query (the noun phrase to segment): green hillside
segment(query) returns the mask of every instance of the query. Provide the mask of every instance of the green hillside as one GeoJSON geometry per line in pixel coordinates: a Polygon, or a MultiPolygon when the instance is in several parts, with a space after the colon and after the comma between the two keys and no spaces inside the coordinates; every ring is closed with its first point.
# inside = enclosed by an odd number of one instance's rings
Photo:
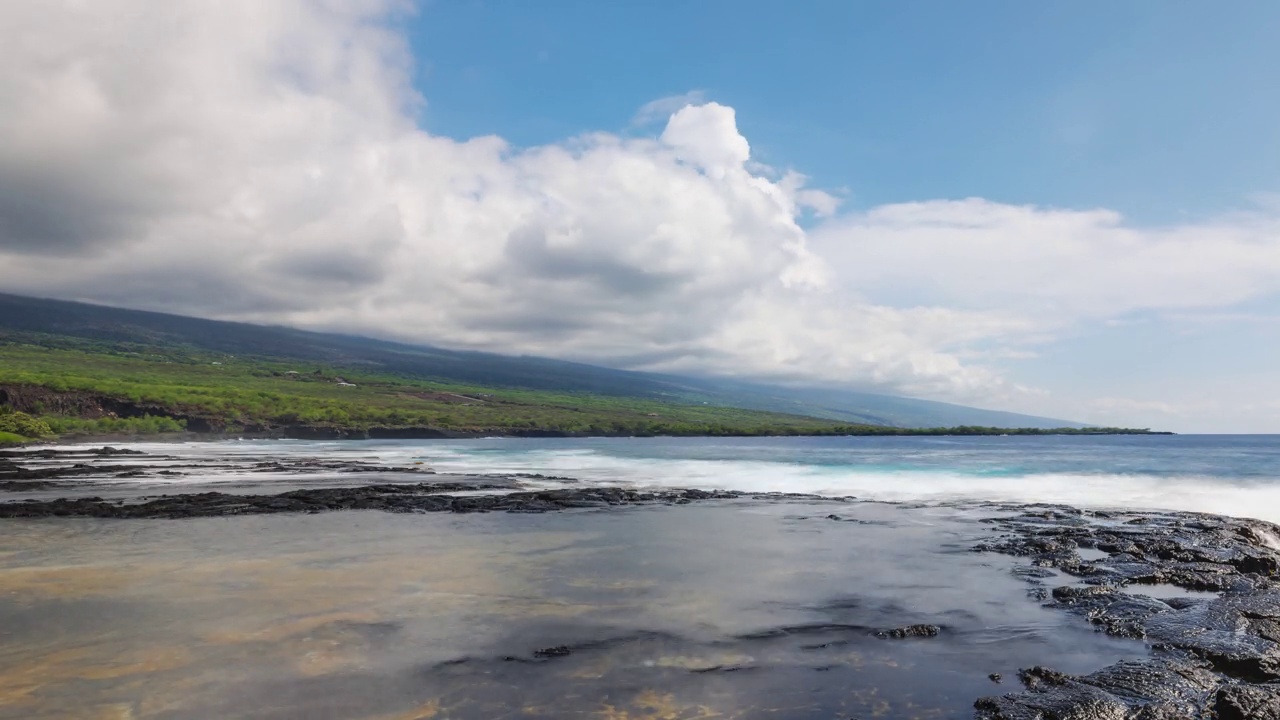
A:
{"type": "Polygon", "coordinates": [[[254,434],[270,437],[464,437],[480,435],[864,435],[1113,432],[1107,429],[1048,429],[1042,424],[1016,431],[997,424],[945,423],[946,412],[921,412],[903,398],[884,398],[878,413],[842,405],[840,394],[630,372],[553,360],[444,350],[349,337],[0,295],[0,443],[56,436],[182,432],[254,434]],[[913,416],[937,421],[932,428],[902,427],[913,416]]]}
{"type": "MultiPolygon", "coordinates": [[[[45,345],[8,340],[0,345],[0,443],[60,435],[149,434],[169,432],[248,433],[290,437],[450,437],[484,435],[822,435],[989,434],[1006,432],[997,428],[969,427],[923,430],[842,423],[816,418],[705,405],[584,393],[565,393],[442,383],[343,369],[303,361],[291,362],[161,348],[133,348],[51,337],[45,345]]],[[[1070,432],[1109,432],[1104,430],[1066,430],[1070,432]]],[[[1045,430],[1013,431],[1039,434],[1045,430]]]]}
{"type": "Polygon", "coordinates": [[[1009,428],[1084,427],[1078,423],[911,398],[896,397],[832,387],[804,388],[721,379],[634,372],[544,358],[508,356],[388,342],[358,337],[218,321],[76,303],[0,294],[0,341],[31,343],[51,347],[77,348],[87,343],[100,348],[157,348],[321,364],[338,372],[365,372],[444,384],[596,395],[757,410],[821,418],[839,423],[889,425],[907,428],[978,426],[1009,428]]]}
{"type": "Polygon", "coordinates": [[[563,393],[441,383],[346,369],[302,361],[289,362],[163,349],[54,348],[28,344],[0,344],[0,403],[45,421],[54,432],[147,432],[193,430],[209,432],[360,433],[374,429],[385,434],[408,428],[463,434],[821,434],[845,432],[852,428],[825,420],[757,411],[583,393],[563,393]]]}

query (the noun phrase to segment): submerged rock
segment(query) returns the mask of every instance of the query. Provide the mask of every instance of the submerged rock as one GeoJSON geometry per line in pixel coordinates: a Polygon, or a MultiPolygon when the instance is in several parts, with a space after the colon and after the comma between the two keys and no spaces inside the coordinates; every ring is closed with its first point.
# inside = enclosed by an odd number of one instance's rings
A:
{"type": "Polygon", "coordinates": [[[940,631],[940,626],[929,624],[916,624],[897,628],[878,631],[874,634],[878,637],[885,638],[902,639],[916,637],[933,637],[938,635],[940,631]]]}
{"type": "Polygon", "coordinates": [[[1126,720],[1169,718],[1198,718],[1209,694],[1219,683],[1219,678],[1201,665],[1167,659],[1119,663],[1089,675],[1070,676],[1041,666],[1021,671],[1019,677],[1028,689],[1024,692],[980,699],[975,704],[977,717],[983,720],[1023,720],[1107,718],[1126,720]]]}

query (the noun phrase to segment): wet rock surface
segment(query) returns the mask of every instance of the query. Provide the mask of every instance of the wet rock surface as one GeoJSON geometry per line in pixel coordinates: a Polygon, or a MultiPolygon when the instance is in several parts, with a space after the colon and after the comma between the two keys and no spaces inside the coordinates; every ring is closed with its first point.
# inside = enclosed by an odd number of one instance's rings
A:
{"type": "Polygon", "coordinates": [[[1094,512],[1059,507],[1037,509],[991,521],[1006,533],[998,539],[973,549],[1029,558],[1030,564],[1014,571],[1046,605],[1077,615],[1108,635],[1145,641],[1154,651],[1150,660],[1120,663],[1082,676],[1067,675],[1042,666],[1020,672],[1025,691],[976,701],[977,717],[986,720],[1232,720],[1236,718],[1280,718],[1280,527],[1265,522],[1186,513],[1130,513],[1094,512]]]}
{"type": "Polygon", "coordinates": [[[460,496],[447,493],[501,490],[502,485],[471,482],[439,482],[410,485],[377,485],[347,488],[325,488],[293,491],[271,495],[246,495],[214,492],[143,498],[140,502],[106,501],[96,497],[5,503],[0,503],[0,518],[68,517],[119,518],[177,518],[302,512],[311,513],[344,510],[375,510],[391,512],[443,512],[464,513],[497,511],[535,513],[569,509],[652,504],[680,504],[701,500],[740,498],[740,493],[693,490],[639,491],[616,488],[590,488],[460,496]]]}
{"type": "Polygon", "coordinates": [[[1269,685],[1265,686],[1229,686],[1219,689],[1214,695],[1212,702],[1212,710],[1216,715],[1217,720],[1280,720],[1280,685],[1269,685]]]}
{"type": "MultiPolygon", "coordinates": [[[[345,510],[376,510],[400,513],[427,512],[503,512],[536,513],[570,509],[655,504],[676,504],[747,497],[747,493],[697,490],[644,490],[620,487],[530,488],[549,481],[568,486],[577,482],[570,478],[526,473],[486,476],[441,474],[421,464],[391,465],[363,460],[242,457],[211,463],[190,462],[178,457],[105,447],[88,449],[7,451],[0,458],[0,491],[23,493],[43,491],[45,496],[0,502],[0,518],[80,517],[93,518],[179,518],[286,513],[314,513],[345,510]],[[217,491],[175,493],[117,492],[121,480],[137,480],[141,489],[153,482],[213,471],[241,476],[335,477],[339,487],[308,487],[270,494],[217,491]],[[355,486],[343,477],[376,475],[388,482],[355,486]],[[114,459],[126,455],[128,462],[114,459]]],[[[806,497],[772,493],[767,498],[806,497]]],[[[267,482],[257,481],[251,486],[260,490],[267,482]]]]}
{"type": "Polygon", "coordinates": [[[434,471],[424,466],[399,467],[361,460],[346,460],[303,458],[278,459],[249,456],[218,462],[192,462],[172,455],[150,454],[140,451],[107,446],[99,448],[73,449],[33,449],[0,451],[0,490],[19,491],[58,487],[83,487],[83,482],[109,478],[142,478],[172,476],[193,472],[231,471],[249,474],[316,474],[393,473],[399,475],[435,475],[434,471]]]}

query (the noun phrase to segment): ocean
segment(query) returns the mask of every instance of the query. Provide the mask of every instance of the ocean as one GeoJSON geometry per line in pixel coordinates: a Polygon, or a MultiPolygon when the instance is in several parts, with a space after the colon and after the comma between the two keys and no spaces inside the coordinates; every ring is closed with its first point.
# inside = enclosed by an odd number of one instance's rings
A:
{"type": "MultiPolygon", "coordinates": [[[[1146,436],[993,436],[971,437],[660,438],[516,439],[397,441],[233,441],[220,443],[136,444],[125,447],[195,457],[255,456],[260,455],[361,459],[393,465],[420,462],[440,472],[473,474],[526,473],[559,476],[596,484],[804,493],[897,502],[937,502],[972,501],[1064,503],[1080,506],[1199,511],[1280,522],[1280,435],[1154,435],[1146,436]]],[[[203,476],[172,479],[174,485],[246,481],[240,475],[212,470],[203,476]]],[[[284,484],[300,478],[281,475],[256,480],[284,484]]],[[[565,484],[548,479],[538,484],[554,488],[565,484]]]]}

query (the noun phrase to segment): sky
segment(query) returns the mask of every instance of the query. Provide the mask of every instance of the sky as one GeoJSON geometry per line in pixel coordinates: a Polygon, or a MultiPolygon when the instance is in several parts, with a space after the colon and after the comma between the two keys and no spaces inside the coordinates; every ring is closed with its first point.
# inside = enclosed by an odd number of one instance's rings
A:
{"type": "Polygon", "coordinates": [[[1273,75],[1280,62],[1280,4],[1261,0],[1231,2],[775,2],[372,0],[13,1],[0,7],[0,291],[509,353],[544,355],[621,367],[869,390],[1098,423],[1198,432],[1280,432],[1280,87],[1273,75]]]}

